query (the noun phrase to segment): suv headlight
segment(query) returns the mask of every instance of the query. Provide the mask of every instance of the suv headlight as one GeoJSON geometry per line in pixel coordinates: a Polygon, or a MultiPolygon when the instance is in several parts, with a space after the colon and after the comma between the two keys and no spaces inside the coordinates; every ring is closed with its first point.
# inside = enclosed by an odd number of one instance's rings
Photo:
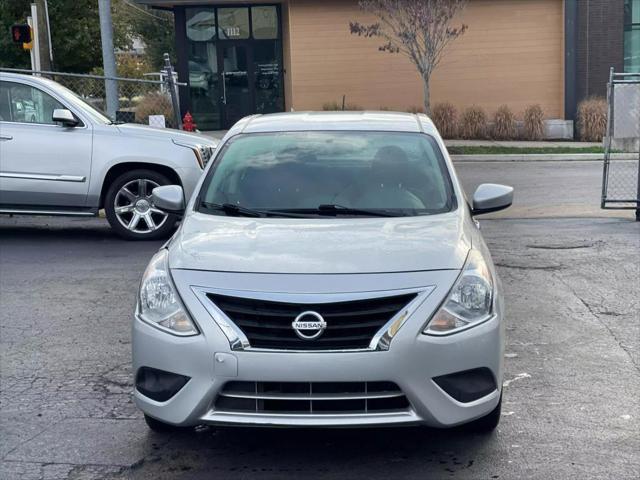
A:
{"type": "Polygon", "coordinates": [[[169,253],[165,248],[154,255],[143,275],[140,287],[138,302],[138,315],[144,321],[173,334],[183,336],[197,335],[198,331],[183,306],[170,276],[167,257],[169,253]]]}
{"type": "Polygon", "coordinates": [[[213,155],[215,148],[211,146],[205,145],[184,143],[183,141],[173,140],[173,143],[179,146],[191,149],[193,152],[200,168],[204,169],[204,168],[213,155]]]}
{"type": "Polygon", "coordinates": [[[493,312],[493,279],[482,254],[477,250],[471,249],[462,272],[442,306],[431,319],[423,333],[430,335],[446,335],[460,331],[482,323],[490,318],[493,312]]]}

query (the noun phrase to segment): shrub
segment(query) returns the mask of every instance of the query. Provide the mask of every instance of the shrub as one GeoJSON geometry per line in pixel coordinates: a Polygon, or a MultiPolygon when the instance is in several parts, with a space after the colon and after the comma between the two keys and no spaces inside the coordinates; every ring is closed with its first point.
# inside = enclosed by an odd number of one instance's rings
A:
{"type": "Polygon", "coordinates": [[[487,116],[485,112],[481,107],[476,106],[472,106],[465,109],[462,114],[460,122],[460,136],[464,139],[483,139],[487,138],[487,116]]]}
{"type": "Polygon", "coordinates": [[[525,109],[523,127],[524,138],[528,140],[540,140],[544,138],[544,112],[541,106],[536,104],[537,105],[530,105],[525,109]]]}
{"type": "Polygon", "coordinates": [[[431,116],[432,120],[436,126],[443,138],[449,139],[456,138],[458,131],[458,113],[456,108],[452,103],[447,102],[434,105],[431,116]]]}
{"type": "Polygon", "coordinates": [[[579,138],[583,141],[600,142],[605,137],[607,121],[607,103],[605,99],[600,97],[591,97],[579,102],[577,113],[577,125],[579,138]]]}
{"type": "Polygon", "coordinates": [[[515,116],[511,110],[507,105],[503,105],[498,108],[493,117],[492,137],[497,140],[512,140],[516,138],[518,134],[518,130],[515,116]]]}
{"type": "Polygon", "coordinates": [[[325,111],[337,111],[342,110],[342,106],[335,101],[330,101],[332,102],[325,102],[322,106],[322,110],[325,111]]]}
{"type": "Polygon", "coordinates": [[[165,115],[165,122],[167,127],[175,127],[175,121],[171,99],[167,96],[158,92],[145,94],[138,103],[135,112],[135,116],[136,122],[148,124],[148,119],[150,115],[165,115]]]}
{"type": "Polygon", "coordinates": [[[409,113],[416,114],[421,113],[425,113],[424,107],[413,105],[415,106],[410,106],[406,111],[409,113]]]}

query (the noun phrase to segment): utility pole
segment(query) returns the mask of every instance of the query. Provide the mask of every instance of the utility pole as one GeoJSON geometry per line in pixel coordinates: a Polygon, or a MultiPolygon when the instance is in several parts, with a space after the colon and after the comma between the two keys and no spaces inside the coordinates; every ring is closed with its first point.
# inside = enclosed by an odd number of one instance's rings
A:
{"type": "Polygon", "coordinates": [[[35,45],[37,45],[40,64],[40,69],[44,71],[52,71],[52,51],[50,43],[49,21],[48,16],[48,9],[46,4],[46,0],[33,0],[37,11],[37,15],[33,20],[37,22],[35,32],[37,36],[37,41],[35,45]]]}
{"type": "MultiPolygon", "coordinates": [[[[29,50],[31,66],[31,71],[39,71],[38,60],[37,62],[36,53],[34,46],[36,41],[33,37],[31,41],[32,45],[29,50]]],[[[35,30],[32,16],[27,16],[27,23],[32,31],[32,35],[36,36],[35,35],[35,30]]],[[[32,13],[33,11],[33,5],[32,7],[32,13]]]]}
{"type": "MultiPolygon", "coordinates": [[[[111,11],[111,0],[98,0],[100,22],[103,64],[105,77],[116,78],[116,65],[113,41],[113,31],[111,11]]],[[[106,110],[109,117],[115,120],[116,112],[118,109],[118,88],[117,81],[112,79],[105,80],[106,102],[106,110]]]]}

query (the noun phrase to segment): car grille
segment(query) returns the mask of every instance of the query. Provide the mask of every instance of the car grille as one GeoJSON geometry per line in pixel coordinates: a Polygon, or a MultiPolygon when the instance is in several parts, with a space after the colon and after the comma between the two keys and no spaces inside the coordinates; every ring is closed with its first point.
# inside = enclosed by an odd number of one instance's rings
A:
{"type": "Polygon", "coordinates": [[[406,397],[396,384],[391,382],[260,382],[232,381],[225,384],[215,401],[214,408],[217,411],[251,413],[316,415],[329,414],[361,414],[405,411],[410,407],[406,397]]]}
{"type": "Polygon", "coordinates": [[[413,293],[387,297],[330,303],[310,304],[288,303],[227,296],[209,293],[208,298],[234,322],[246,336],[251,347],[256,348],[287,350],[303,350],[360,349],[367,348],[375,334],[406,305],[417,296],[413,293]],[[291,324],[301,312],[312,311],[319,313],[328,324],[321,337],[311,340],[298,338],[291,324]]]}

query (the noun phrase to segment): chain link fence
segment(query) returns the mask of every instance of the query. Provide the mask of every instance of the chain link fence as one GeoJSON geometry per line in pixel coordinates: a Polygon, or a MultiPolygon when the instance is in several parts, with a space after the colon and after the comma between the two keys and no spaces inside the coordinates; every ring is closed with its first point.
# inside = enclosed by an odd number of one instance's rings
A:
{"type": "Polygon", "coordinates": [[[158,127],[181,128],[181,119],[178,104],[178,86],[186,85],[176,82],[175,75],[169,65],[169,69],[158,73],[160,80],[156,80],[109,77],[87,74],[37,71],[18,69],[0,68],[0,71],[35,75],[51,79],[73,91],[86,102],[102,112],[107,113],[106,82],[114,82],[117,86],[117,99],[114,111],[109,117],[118,122],[146,124],[158,127]]]}
{"type": "Polygon", "coordinates": [[[608,107],[607,133],[605,140],[605,157],[604,164],[601,208],[606,209],[631,209],[636,210],[636,219],[640,221],[640,74],[616,73],[611,69],[607,95],[608,107]],[[631,157],[617,155],[618,152],[632,153],[631,157]]]}

